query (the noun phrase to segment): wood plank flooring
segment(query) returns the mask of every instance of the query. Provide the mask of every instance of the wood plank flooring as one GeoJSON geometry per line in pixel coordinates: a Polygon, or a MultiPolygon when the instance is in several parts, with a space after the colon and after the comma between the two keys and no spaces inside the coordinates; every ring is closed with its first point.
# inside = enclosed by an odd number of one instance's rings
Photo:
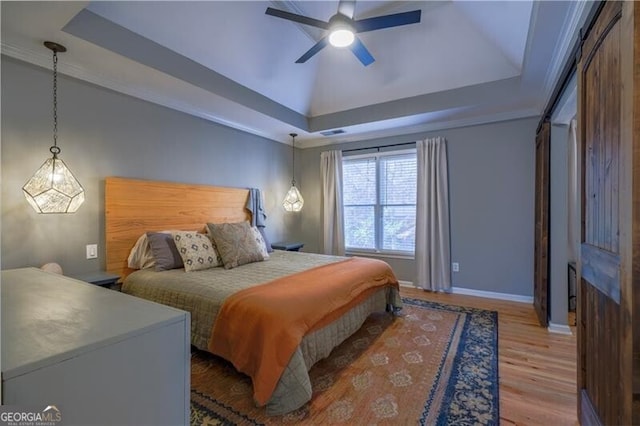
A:
{"type": "Polygon", "coordinates": [[[401,296],[498,311],[500,398],[500,409],[501,425],[577,425],[576,366],[576,337],[551,333],[539,326],[533,306],[528,304],[468,296],[426,292],[414,288],[401,287],[401,296]]]}

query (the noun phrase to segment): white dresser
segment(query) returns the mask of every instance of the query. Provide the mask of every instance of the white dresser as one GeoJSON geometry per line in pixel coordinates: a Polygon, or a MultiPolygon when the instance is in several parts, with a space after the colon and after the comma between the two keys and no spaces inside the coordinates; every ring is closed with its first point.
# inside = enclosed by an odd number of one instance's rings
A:
{"type": "Polygon", "coordinates": [[[64,425],[188,425],[190,408],[190,318],[188,313],[73,279],[32,268],[1,271],[2,403],[7,405],[56,406],[60,411],[64,425]]]}

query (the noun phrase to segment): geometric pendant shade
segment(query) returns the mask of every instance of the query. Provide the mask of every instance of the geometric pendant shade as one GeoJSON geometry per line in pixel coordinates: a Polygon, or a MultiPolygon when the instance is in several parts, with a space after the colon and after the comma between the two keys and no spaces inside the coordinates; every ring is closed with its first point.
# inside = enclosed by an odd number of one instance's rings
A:
{"type": "Polygon", "coordinates": [[[84,201],[84,190],[63,161],[54,154],[53,158],[47,159],[22,188],[25,196],[30,205],[39,213],[74,213],[84,201]]]}
{"type": "Polygon", "coordinates": [[[285,197],[282,204],[285,211],[290,212],[300,212],[304,204],[304,200],[300,193],[295,184],[295,137],[298,135],[295,133],[290,133],[292,140],[292,185],[285,197]]]}
{"type": "Polygon", "coordinates": [[[304,204],[304,200],[294,182],[285,197],[283,201],[283,206],[286,211],[291,212],[297,212],[301,211],[304,204]]]}
{"type": "Polygon", "coordinates": [[[84,190],[62,159],[57,158],[61,151],[57,143],[58,118],[57,113],[57,53],[66,51],[65,47],[55,42],[45,41],[44,45],[53,52],[53,145],[49,148],[53,156],[44,162],[22,188],[26,199],[36,212],[45,214],[56,213],[72,213],[76,212],[85,199],[84,190]]]}

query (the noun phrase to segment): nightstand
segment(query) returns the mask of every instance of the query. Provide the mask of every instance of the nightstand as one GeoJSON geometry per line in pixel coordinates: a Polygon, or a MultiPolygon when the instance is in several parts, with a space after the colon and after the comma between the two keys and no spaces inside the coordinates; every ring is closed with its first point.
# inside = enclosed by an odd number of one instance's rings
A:
{"type": "Polygon", "coordinates": [[[299,251],[304,245],[304,243],[294,242],[279,242],[277,243],[272,243],[271,246],[273,249],[289,251],[299,251]]]}
{"type": "Polygon", "coordinates": [[[78,275],[71,277],[92,284],[115,290],[119,290],[120,285],[117,285],[117,282],[120,278],[120,276],[103,271],[98,271],[94,272],[88,273],[78,275]]]}

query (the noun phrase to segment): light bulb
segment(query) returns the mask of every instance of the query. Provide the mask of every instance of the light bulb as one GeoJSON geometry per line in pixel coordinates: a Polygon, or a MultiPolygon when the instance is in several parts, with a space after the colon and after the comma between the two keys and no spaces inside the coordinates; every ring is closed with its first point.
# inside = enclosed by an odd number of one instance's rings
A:
{"type": "Polygon", "coordinates": [[[345,47],[350,46],[353,42],[355,38],[354,34],[350,29],[344,28],[339,28],[332,31],[329,37],[329,42],[335,47],[345,47]]]}

